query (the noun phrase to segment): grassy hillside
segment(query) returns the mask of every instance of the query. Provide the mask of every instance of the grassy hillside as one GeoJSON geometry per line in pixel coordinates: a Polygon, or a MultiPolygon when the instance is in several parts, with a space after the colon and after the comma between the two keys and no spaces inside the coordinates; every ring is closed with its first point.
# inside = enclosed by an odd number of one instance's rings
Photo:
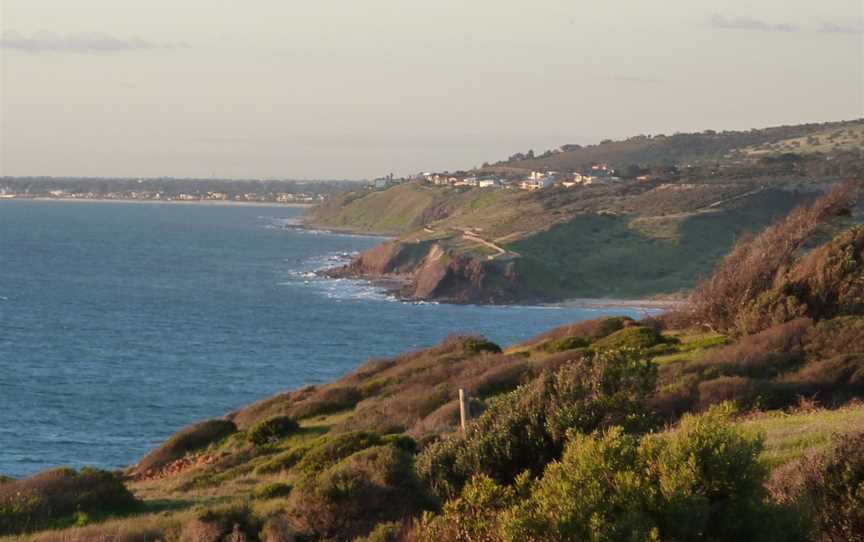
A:
{"type": "Polygon", "coordinates": [[[536,268],[557,279],[559,288],[570,297],[602,297],[635,298],[672,293],[692,287],[700,277],[708,275],[716,263],[742,234],[760,230],[804,201],[806,196],[785,191],[765,191],[716,211],[652,217],[625,214],[582,215],[562,224],[507,245],[526,259],[532,260],[536,268]]]}
{"type": "Polygon", "coordinates": [[[595,162],[611,162],[614,166],[637,165],[651,172],[649,180],[629,180],[574,188],[552,187],[530,193],[516,189],[477,189],[432,186],[413,181],[384,190],[360,190],[334,198],[310,213],[310,226],[396,235],[397,245],[368,253],[334,274],[368,278],[397,275],[406,286],[395,292],[403,298],[465,303],[548,302],[577,297],[647,297],[672,294],[692,288],[700,276],[704,276],[739,236],[760,231],[767,224],[836,182],[864,177],[864,121],[856,121],[770,128],[745,132],[712,132],[636,138],[547,154],[532,160],[514,160],[485,169],[515,175],[528,169],[576,170],[595,162]],[[650,169],[657,162],[672,163],[675,167],[650,169]]]}
{"type": "Polygon", "coordinates": [[[843,122],[774,127],[747,131],[731,131],[717,132],[710,130],[704,132],[668,135],[638,136],[622,141],[612,141],[551,153],[532,159],[520,159],[497,163],[487,169],[504,171],[511,170],[572,170],[586,167],[594,163],[608,163],[616,167],[625,167],[631,164],[652,165],[670,165],[722,160],[738,154],[758,149],[762,152],[822,152],[839,150],[843,148],[861,148],[864,143],[858,136],[864,124],[861,120],[843,122]],[[821,144],[794,145],[795,141],[807,141],[811,136],[821,140],[821,144]],[[838,132],[849,130],[849,135],[829,142],[828,138],[838,132]]]}
{"type": "Polygon", "coordinates": [[[828,154],[845,151],[861,149],[864,145],[864,121],[836,126],[829,126],[822,129],[812,131],[806,135],[783,139],[774,142],[745,147],[741,152],[746,155],[760,156],[787,153],[819,153],[828,154]]]}
{"type": "MultiPolygon", "coordinates": [[[[539,408],[560,407],[586,413],[597,406],[613,425],[615,411],[634,399],[570,396],[563,389],[542,384],[552,375],[576,377],[596,365],[598,353],[636,347],[644,364],[627,354],[613,354],[605,363],[627,363],[607,374],[606,387],[626,386],[616,371],[638,371],[628,376],[656,383],[656,391],[643,390],[659,418],[637,418],[660,431],[653,438],[677,439],[690,430],[675,423],[680,414],[670,415],[656,409],[674,397],[682,366],[699,368],[700,393],[684,411],[700,412],[723,400],[737,400],[741,411],[726,421],[704,421],[712,431],[739,431],[742,439],[765,438],[753,451],[753,463],[772,469],[788,469],[829,449],[837,436],[864,431],[864,407],[853,403],[834,410],[812,406],[801,411],[793,393],[780,410],[762,411],[745,391],[705,395],[719,368],[728,367],[729,354],[747,349],[750,368],[736,370],[751,373],[756,364],[777,364],[777,356],[802,356],[790,375],[821,358],[814,345],[824,343],[808,324],[789,331],[783,340],[748,339],[742,342],[720,335],[688,330],[658,332],[626,318],[610,318],[566,325],[503,351],[483,338],[457,337],[433,347],[393,358],[369,361],[348,375],[330,384],[286,392],[229,414],[218,426],[195,425],[183,430],[127,472],[125,484],[139,502],[119,507],[103,503],[62,513],[44,525],[55,528],[30,535],[0,537],[4,541],[18,540],[75,542],[89,540],[220,540],[234,530],[249,540],[285,541],[299,531],[308,540],[353,540],[390,521],[394,540],[407,540],[402,520],[425,510],[442,510],[437,467],[430,469],[441,453],[477,439],[501,437],[490,428],[464,435],[458,432],[457,388],[469,389],[478,429],[491,421],[513,441],[510,454],[522,446],[539,446],[509,430],[509,424],[533,423],[518,417],[539,408]],[[539,390],[551,395],[540,403],[524,402],[539,390]],[[526,412],[506,410],[510,404],[522,404],[526,412]],[[275,423],[285,420],[299,420],[299,424],[275,423]],[[234,426],[226,436],[223,425],[234,426]]],[[[501,485],[507,478],[492,466],[506,456],[521,469],[541,460],[533,474],[540,485],[544,464],[562,453],[563,441],[553,440],[527,455],[498,456],[500,448],[492,447],[481,457],[459,455],[445,471],[463,464],[472,472],[485,473],[501,485]]],[[[446,475],[454,503],[461,502],[458,487],[469,482],[456,472],[446,475]]],[[[565,423],[602,428],[605,423],[570,417],[565,423]]],[[[433,526],[419,527],[413,536],[429,536],[433,526]]],[[[63,498],[56,487],[39,499],[63,498]]],[[[766,374],[761,378],[765,385],[785,378],[766,374]]],[[[444,506],[441,518],[451,518],[457,508],[444,506]]],[[[488,530],[497,525],[491,518],[477,518],[488,530]]],[[[483,510],[494,515],[501,502],[483,510]]],[[[0,505],[0,519],[12,512],[0,505]]],[[[829,393],[819,397],[832,405],[829,393]]],[[[441,540],[465,540],[442,535],[441,540]]]]}

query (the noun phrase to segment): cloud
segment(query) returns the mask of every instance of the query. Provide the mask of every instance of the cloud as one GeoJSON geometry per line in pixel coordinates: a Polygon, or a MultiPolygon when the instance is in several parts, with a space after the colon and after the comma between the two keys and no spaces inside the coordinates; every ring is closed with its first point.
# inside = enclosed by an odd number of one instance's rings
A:
{"type": "Polygon", "coordinates": [[[159,43],[135,37],[127,38],[121,38],[101,33],[85,33],[62,35],[46,32],[27,35],[12,31],[8,31],[0,35],[0,49],[4,49],[35,53],[54,52],[89,53],[106,53],[145,50],[175,49],[189,46],[184,43],[159,43]]]}
{"type": "Polygon", "coordinates": [[[823,23],[819,31],[823,33],[840,34],[864,34],[864,25],[860,24],[854,25],[847,25],[832,23],[823,23]]]}
{"type": "Polygon", "coordinates": [[[715,13],[708,18],[707,22],[708,26],[719,29],[730,30],[744,30],[768,32],[793,32],[799,30],[796,26],[784,23],[776,24],[761,20],[741,17],[729,17],[715,13]]]}

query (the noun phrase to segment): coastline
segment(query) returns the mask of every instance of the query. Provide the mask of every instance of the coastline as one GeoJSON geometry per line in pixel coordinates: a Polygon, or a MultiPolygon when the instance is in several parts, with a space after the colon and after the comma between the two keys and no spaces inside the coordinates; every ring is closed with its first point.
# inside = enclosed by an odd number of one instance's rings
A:
{"type": "Polygon", "coordinates": [[[228,201],[218,200],[151,200],[115,198],[67,198],[45,197],[16,197],[12,198],[0,198],[0,202],[7,201],[57,202],[74,203],[126,203],[149,204],[167,204],[190,205],[217,206],[237,206],[260,207],[287,207],[306,208],[315,206],[315,204],[309,203],[289,203],[267,202],[228,201]]]}
{"type": "Polygon", "coordinates": [[[604,298],[575,298],[559,302],[546,304],[545,306],[568,308],[630,308],[660,310],[665,310],[683,307],[687,305],[687,300],[659,299],[626,299],[604,298]]]}

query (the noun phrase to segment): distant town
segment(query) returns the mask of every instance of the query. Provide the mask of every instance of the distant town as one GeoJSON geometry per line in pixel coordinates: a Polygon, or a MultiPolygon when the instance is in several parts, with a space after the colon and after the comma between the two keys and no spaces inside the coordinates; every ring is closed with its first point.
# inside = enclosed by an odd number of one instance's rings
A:
{"type": "Polygon", "coordinates": [[[1,177],[0,182],[0,199],[11,199],[16,198],[70,200],[123,200],[165,202],[215,202],[289,204],[315,204],[324,200],[328,195],[357,187],[357,181],[291,181],[238,180],[222,179],[182,179],[170,178],[148,179],[131,179],[36,177],[1,177]]]}

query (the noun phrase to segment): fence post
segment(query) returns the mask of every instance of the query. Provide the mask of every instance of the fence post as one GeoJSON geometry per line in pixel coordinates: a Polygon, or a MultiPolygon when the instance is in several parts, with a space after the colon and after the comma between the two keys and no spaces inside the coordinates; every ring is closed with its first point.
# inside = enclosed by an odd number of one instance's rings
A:
{"type": "Polygon", "coordinates": [[[470,419],[470,412],[469,395],[467,391],[463,389],[459,389],[459,395],[460,417],[461,427],[462,431],[466,430],[468,420],[470,419]]]}

